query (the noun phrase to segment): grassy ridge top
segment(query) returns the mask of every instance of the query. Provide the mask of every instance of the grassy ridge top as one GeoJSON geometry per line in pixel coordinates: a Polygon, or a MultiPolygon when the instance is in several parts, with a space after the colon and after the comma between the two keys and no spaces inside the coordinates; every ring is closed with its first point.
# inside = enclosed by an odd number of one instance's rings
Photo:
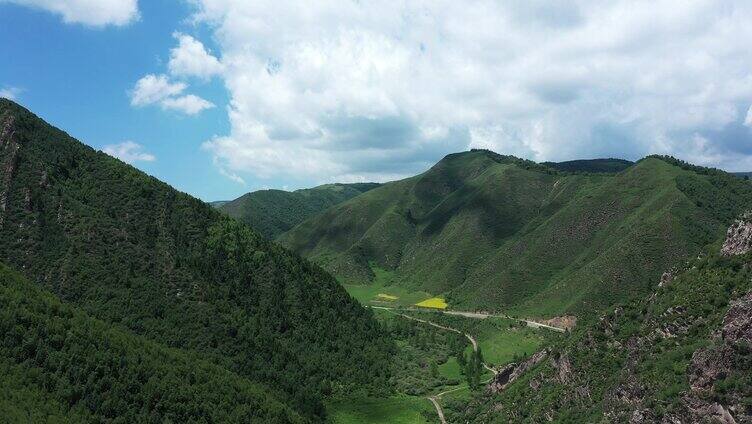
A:
{"type": "Polygon", "coordinates": [[[606,159],[575,160],[560,162],[542,162],[542,164],[561,171],[574,172],[614,173],[623,171],[634,164],[633,162],[627,160],[612,158],[606,159]]]}
{"type": "Polygon", "coordinates": [[[450,155],[421,175],[387,184],[327,210],[280,237],[281,242],[325,267],[347,283],[368,283],[373,277],[370,263],[394,272],[401,285],[437,294],[445,293],[450,304],[459,308],[503,309],[524,315],[552,315],[590,311],[645,292],[649,281],[655,281],[672,263],[695,254],[721,236],[729,222],[752,201],[752,186],[723,172],[700,172],[664,158],[649,157],[616,174],[574,173],[557,171],[543,165],[480,150],[450,155]]]}
{"type": "Polygon", "coordinates": [[[3,384],[0,396],[0,417],[16,423],[50,422],[55,417],[60,422],[228,422],[250,422],[289,423],[306,421],[273,396],[274,392],[193,355],[152,342],[107,324],[65,304],[0,263],[0,331],[5,337],[0,349],[0,380],[3,384]]]}
{"type": "Polygon", "coordinates": [[[219,202],[216,207],[231,216],[250,226],[269,239],[273,239],[308,218],[332,206],[340,203],[379,186],[377,183],[353,183],[351,184],[328,184],[308,189],[303,189],[290,192],[279,190],[262,190],[248,193],[232,201],[226,202],[219,202]]]}
{"type": "Polygon", "coordinates": [[[308,418],[323,414],[322,396],[343,391],[382,391],[388,378],[385,364],[393,347],[369,312],[353,301],[331,276],[317,266],[268,241],[255,232],[200,201],[182,193],[120,161],[85,146],[7,99],[0,102],[0,259],[29,278],[97,319],[123,326],[138,335],[165,345],[201,353],[204,357],[248,379],[273,385],[286,393],[285,401],[308,418]]]}

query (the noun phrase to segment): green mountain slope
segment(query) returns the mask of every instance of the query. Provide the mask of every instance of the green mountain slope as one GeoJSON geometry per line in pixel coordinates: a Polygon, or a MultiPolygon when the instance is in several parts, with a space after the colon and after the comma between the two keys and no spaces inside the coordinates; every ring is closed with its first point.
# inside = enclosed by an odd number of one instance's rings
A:
{"type": "Polygon", "coordinates": [[[494,309],[523,314],[552,315],[587,312],[644,293],[661,272],[677,261],[696,254],[702,247],[717,239],[731,220],[752,197],[752,186],[723,172],[697,169],[669,158],[649,157],[617,174],[568,173],[484,150],[449,155],[422,175],[384,185],[325,211],[280,237],[282,243],[325,267],[345,282],[368,283],[373,277],[372,266],[393,271],[396,284],[437,294],[443,292],[454,307],[494,309]]]}
{"type": "Polygon", "coordinates": [[[379,186],[377,183],[355,183],[351,184],[329,184],[307,189],[298,190],[291,192],[279,190],[262,190],[248,193],[232,201],[226,202],[215,202],[220,210],[250,226],[269,239],[274,239],[306,219],[317,214],[326,209],[379,186]]]}
{"type": "MultiPolygon", "coordinates": [[[[690,261],[681,270],[666,274],[653,294],[622,307],[614,307],[605,315],[582,326],[560,344],[539,356],[536,364],[501,391],[493,390],[466,408],[458,408],[451,418],[465,422],[559,422],[564,423],[607,422],[655,423],[752,422],[752,254],[724,257],[714,254],[690,261]]],[[[749,231],[752,223],[746,222],[747,233],[730,233],[746,236],[746,249],[750,247],[749,231]]]]}
{"type": "Polygon", "coordinates": [[[0,263],[0,332],[3,336],[0,353],[0,416],[4,422],[25,423],[52,422],[158,422],[270,422],[285,423],[306,421],[271,395],[270,390],[252,383],[218,366],[199,359],[194,355],[168,348],[113,327],[61,302],[0,263]]]}
{"type": "Polygon", "coordinates": [[[393,347],[370,313],[353,301],[331,276],[318,267],[269,241],[203,202],[182,193],[120,161],[81,144],[9,100],[0,101],[0,260],[22,272],[26,277],[95,318],[124,327],[137,334],[171,347],[191,350],[241,376],[285,391],[289,403],[309,418],[323,413],[321,394],[381,390],[388,378],[386,362],[393,347]]]}

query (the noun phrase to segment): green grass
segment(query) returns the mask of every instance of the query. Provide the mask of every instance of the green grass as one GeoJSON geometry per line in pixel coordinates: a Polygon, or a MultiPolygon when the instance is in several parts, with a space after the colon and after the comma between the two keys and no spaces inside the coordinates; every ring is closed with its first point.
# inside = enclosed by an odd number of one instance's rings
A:
{"type": "Polygon", "coordinates": [[[439,372],[444,376],[451,379],[456,379],[461,380],[464,378],[461,371],[461,368],[457,361],[455,357],[451,357],[445,363],[438,366],[439,372]]]}
{"type": "Polygon", "coordinates": [[[510,328],[509,324],[517,324],[513,321],[497,318],[489,318],[484,320],[477,326],[475,335],[481,349],[486,362],[495,365],[505,364],[513,361],[516,357],[528,356],[538,351],[541,346],[545,341],[545,337],[550,330],[516,326],[510,328]]]}
{"type": "Polygon", "coordinates": [[[423,412],[435,414],[433,407],[427,399],[423,397],[398,396],[384,399],[372,398],[359,398],[332,402],[327,405],[327,410],[332,424],[383,424],[387,423],[398,424],[415,424],[430,423],[424,418],[423,412]]]}

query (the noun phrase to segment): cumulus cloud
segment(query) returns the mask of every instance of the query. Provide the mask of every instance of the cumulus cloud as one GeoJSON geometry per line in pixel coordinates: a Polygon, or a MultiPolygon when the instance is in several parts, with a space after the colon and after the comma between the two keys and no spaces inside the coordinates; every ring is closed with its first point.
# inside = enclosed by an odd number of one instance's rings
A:
{"type": "Polygon", "coordinates": [[[538,160],[562,160],[580,157],[621,156],[633,159],[651,153],[669,153],[704,164],[734,168],[751,162],[740,144],[750,142],[749,136],[733,143],[730,139],[748,119],[752,93],[752,53],[747,44],[752,37],[752,4],[745,1],[692,0],[677,7],[674,1],[635,2],[630,0],[557,2],[540,0],[459,2],[447,0],[375,1],[271,1],[197,0],[197,19],[212,26],[222,59],[221,75],[230,95],[229,116],[231,130],[203,143],[223,172],[269,178],[291,175],[322,180],[351,179],[388,179],[419,171],[446,153],[473,147],[485,147],[538,160]]]}
{"type": "Polygon", "coordinates": [[[186,89],[187,85],[181,82],[171,83],[166,75],[160,75],[148,74],[137,81],[130,94],[131,98],[131,105],[136,106],[143,106],[159,102],[170,97],[175,96],[181,93],[186,89]]]}
{"type": "Polygon", "coordinates": [[[170,51],[169,70],[171,74],[178,76],[193,76],[207,79],[222,72],[222,65],[219,60],[208,51],[201,42],[189,35],[175,32],[174,36],[179,42],[178,46],[174,48],[170,51]]]}
{"type": "Polygon", "coordinates": [[[131,105],[139,107],[154,104],[158,104],[164,109],[175,110],[190,115],[195,115],[206,109],[214,107],[213,103],[192,94],[182,95],[187,86],[184,82],[171,82],[166,75],[160,75],[148,74],[136,82],[134,88],[130,91],[131,105]]]}
{"type": "Polygon", "coordinates": [[[127,163],[133,163],[139,161],[151,162],[156,160],[155,156],[143,151],[143,146],[132,141],[126,141],[121,143],[104,146],[102,151],[127,163]]]}
{"type": "Polygon", "coordinates": [[[6,98],[12,100],[16,100],[16,99],[18,95],[21,91],[22,90],[16,87],[5,86],[5,87],[0,88],[0,98],[6,98]]]}
{"type": "Polygon", "coordinates": [[[163,99],[160,103],[163,108],[179,111],[189,115],[195,115],[206,109],[213,108],[214,104],[204,99],[194,95],[191,94],[183,96],[163,99]]]}
{"type": "Polygon", "coordinates": [[[744,125],[749,126],[747,127],[752,127],[752,107],[751,105],[749,109],[748,109],[744,123],[744,125]]]}
{"type": "Polygon", "coordinates": [[[137,0],[0,0],[0,3],[7,2],[41,9],[61,15],[65,23],[78,23],[93,26],[102,26],[111,25],[120,26],[125,25],[139,18],[137,0]]]}

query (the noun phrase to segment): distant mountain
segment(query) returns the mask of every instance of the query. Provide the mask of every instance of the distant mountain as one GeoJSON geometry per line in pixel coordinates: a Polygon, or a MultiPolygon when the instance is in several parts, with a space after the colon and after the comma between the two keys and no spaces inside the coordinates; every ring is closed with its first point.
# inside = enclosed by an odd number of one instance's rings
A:
{"type": "Polygon", "coordinates": [[[169,348],[89,316],[82,311],[65,304],[0,263],[0,330],[4,341],[0,347],[0,421],[11,423],[58,422],[118,422],[114,418],[130,423],[143,422],[189,422],[203,419],[209,422],[306,422],[303,418],[280,402],[282,395],[189,353],[169,348]]]}
{"type": "Polygon", "coordinates": [[[575,173],[558,171],[544,165],[486,151],[474,151],[449,155],[423,174],[387,184],[331,208],[296,227],[279,238],[282,243],[325,267],[346,283],[367,283],[373,279],[375,266],[392,273],[396,282],[407,287],[445,295],[453,307],[498,310],[517,314],[552,316],[566,313],[583,314],[647,293],[661,273],[677,262],[696,255],[708,245],[720,239],[730,221],[752,203],[752,186],[726,173],[692,166],[668,157],[648,157],[618,173],[575,173]]]}
{"type": "Polygon", "coordinates": [[[717,250],[667,271],[659,282],[652,279],[652,294],[621,306],[612,307],[606,314],[579,327],[569,338],[514,365],[498,375],[490,391],[449,418],[457,422],[497,423],[520,422],[548,422],[713,423],[743,423],[752,422],[752,287],[752,256],[748,251],[752,244],[750,219],[743,219],[731,228],[722,256],[717,250]],[[509,382],[510,374],[519,379],[509,382]]]}
{"type": "Polygon", "coordinates": [[[752,179],[752,172],[732,172],[732,174],[741,178],[749,180],[750,179],[752,179]]]}
{"type": "Polygon", "coordinates": [[[215,208],[220,208],[224,205],[230,202],[228,201],[214,201],[212,202],[208,202],[208,204],[215,208]]]}
{"type": "MultiPolygon", "coordinates": [[[[308,419],[319,419],[323,414],[322,397],[332,393],[374,393],[385,389],[393,346],[369,311],[360,306],[323,269],[268,241],[255,232],[199,200],[182,193],[116,159],[85,146],[11,101],[0,99],[0,260],[93,318],[127,330],[150,341],[197,355],[241,377],[283,392],[283,402],[308,419]]],[[[104,385],[97,389],[118,400],[119,393],[104,385]]],[[[31,347],[21,343],[17,349],[29,349],[26,359],[36,355],[31,347]]],[[[157,398],[142,407],[156,409],[161,405],[157,398]]],[[[58,387],[44,386],[51,397],[58,387]]],[[[97,356],[96,348],[79,354],[97,356]]],[[[73,396],[67,402],[74,404],[81,400],[73,396]]],[[[85,382],[89,374],[76,377],[85,382]]]]}
{"type": "Polygon", "coordinates": [[[248,193],[235,200],[215,205],[222,211],[259,231],[263,235],[269,239],[274,239],[284,232],[289,230],[306,219],[317,214],[330,207],[352,198],[379,186],[377,183],[354,183],[352,184],[328,184],[309,189],[303,189],[290,192],[279,190],[264,190],[248,193]]]}
{"type": "Polygon", "coordinates": [[[542,162],[541,164],[561,171],[578,172],[609,173],[615,173],[623,171],[634,164],[634,162],[621,159],[609,158],[607,159],[575,160],[562,162],[542,162]]]}

